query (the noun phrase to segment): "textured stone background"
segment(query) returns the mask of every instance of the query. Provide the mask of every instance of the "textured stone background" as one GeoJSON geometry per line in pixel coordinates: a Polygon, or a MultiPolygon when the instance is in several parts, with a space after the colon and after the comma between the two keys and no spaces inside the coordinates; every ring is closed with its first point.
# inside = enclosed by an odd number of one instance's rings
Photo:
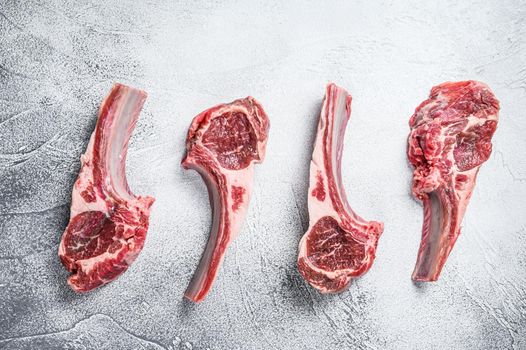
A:
{"type": "Polygon", "coordinates": [[[180,1],[118,1],[0,0],[0,348],[5,349],[343,349],[526,348],[526,224],[524,199],[526,195],[526,21],[526,2],[518,0],[466,1],[180,1]],[[129,184],[136,194],[150,194],[156,197],[147,244],[136,263],[118,281],[86,295],[76,295],[65,285],[67,274],[57,256],[57,245],[68,220],[71,189],[79,168],[79,160],[95,124],[98,106],[115,80],[148,90],[149,97],[131,142],[127,165],[129,184]],[[493,157],[483,166],[464,223],[463,231],[438,283],[415,286],[410,279],[420,239],[422,208],[410,195],[410,172],[405,155],[408,119],[418,104],[426,98],[431,87],[445,80],[477,79],[488,83],[502,103],[501,121],[494,139],[493,157]],[[266,161],[257,168],[253,201],[243,230],[228,252],[214,288],[204,303],[195,306],[181,299],[208,237],[210,213],[206,191],[197,173],[180,168],[186,130],[193,116],[207,107],[251,94],[262,102],[272,122],[266,161]],[[304,283],[295,268],[296,246],[307,225],[306,194],[310,154],[325,84],[329,79],[348,89],[354,97],[352,118],[348,128],[343,161],[343,178],[352,207],[363,217],[386,222],[373,269],[342,294],[323,297],[304,283]]]}

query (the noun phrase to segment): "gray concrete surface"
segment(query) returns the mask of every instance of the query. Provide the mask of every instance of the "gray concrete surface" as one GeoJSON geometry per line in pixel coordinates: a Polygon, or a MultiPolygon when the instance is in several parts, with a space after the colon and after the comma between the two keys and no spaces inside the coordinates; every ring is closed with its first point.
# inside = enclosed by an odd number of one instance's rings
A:
{"type": "Polygon", "coordinates": [[[0,0],[0,349],[467,349],[526,348],[526,224],[525,213],[526,177],[526,2],[517,0],[418,1],[134,1],[0,0]],[[66,285],[67,274],[57,256],[57,245],[68,219],[71,189],[79,168],[79,159],[95,123],[98,106],[115,80],[148,90],[149,97],[130,145],[127,170],[132,191],[156,196],[146,247],[132,268],[114,283],[86,295],[76,295],[66,285]],[[426,98],[431,87],[445,80],[477,79],[489,84],[501,102],[501,121],[494,139],[494,153],[482,169],[464,223],[464,229],[438,283],[415,286],[410,279],[420,239],[422,207],[410,197],[410,172],[405,155],[408,120],[417,105],[426,98]],[[206,191],[197,173],[180,168],[186,130],[193,116],[207,107],[251,94],[262,102],[272,122],[266,161],[257,168],[254,195],[243,231],[231,247],[212,292],[201,305],[193,305],[181,299],[207,239],[211,216],[206,191]],[[296,246],[307,225],[306,195],[309,159],[324,88],[329,79],[348,89],[354,97],[352,118],[348,128],[343,160],[343,178],[351,205],[361,216],[386,222],[374,267],[342,294],[323,297],[304,283],[295,268],[296,246]]]}

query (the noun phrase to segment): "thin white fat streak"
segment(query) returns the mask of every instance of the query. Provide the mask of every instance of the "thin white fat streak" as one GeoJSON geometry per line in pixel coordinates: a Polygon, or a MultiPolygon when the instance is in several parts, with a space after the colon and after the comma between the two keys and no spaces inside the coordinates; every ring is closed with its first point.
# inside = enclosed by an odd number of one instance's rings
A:
{"type": "MultiPolygon", "coordinates": [[[[116,258],[120,252],[120,248],[116,252],[112,253],[107,251],[102,254],[96,256],[91,258],[79,260],[78,259],[75,263],[80,266],[82,271],[87,274],[94,268],[97,263],[106,261],[109,259],[116,258]]],[[[127,245],[129,243],[125,239],[121,238],[119,240],[123,246],[127,245]]],[[[131,261],[128,260],[128,256],[124,257],[126,263],[131,264],[135,258],[130,259],[131,261]]]]}

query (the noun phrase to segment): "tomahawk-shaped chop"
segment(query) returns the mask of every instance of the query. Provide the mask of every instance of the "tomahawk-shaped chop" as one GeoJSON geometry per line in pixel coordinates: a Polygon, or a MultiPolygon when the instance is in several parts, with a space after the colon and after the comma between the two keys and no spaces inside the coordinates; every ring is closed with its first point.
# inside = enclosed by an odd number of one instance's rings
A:
{"type": "Polygon", "coordinates": [[[128,187],[125,171],[125,165],[128,143],[146,97],[146,92],[116,83],[101,105],[97,123],[85,153],[81,158],[81,170],[73,188],[70,221],[63,235],[59,249],[59,256],[64,265],[72,274],[68,279],[69,286],[77,292],[86,292],[112,281],[122,274],[137,257],[144,244],[148,227],[150,210],[155,198],[135,196],[128,187]]]}
{"type": "Polygon", "coordinates": [[[352,279],[366,273],[374,261],[378,239],[383,231],[383,224],[375,221],[366,221],[353,212],[347,201],[341,178],[341,160],[345,129],[351,113],[351,96],[343,89],[333,84],[328,84],[321,114],[310,169],[310,184],[308,196],[309,228],[299,243],[298,269],[306,281],[323,293],[335,293],[346,289],[352,279]]]}
{"type": "Polygon", "coordinates": [[[254,165],[263,161],[268,133],[269,121],[261,105],[251,96],[228,104],[224,104],[213,107],[196,116],[191,124],[187,138],[187,154],[182,163],[184,168],[196,170],[202,177],[208,189],[213,218],[210,237],[196,272],[186,291],[185,296],[196,303],[203,300],[211,288],[228,246],[240,231],[249,203],[253,183],[254,165]]]}
{"type": "Polygon", "coordinates": [[[423,201],[424,211],[422,238],[417,261],[412,278],[416,281],[436,281],[460,233],[460,225],[475,185],[477,174],[481,165],[489,158],[492,149],[491,138],[496,129],[498,120],[499,103],[487,85],[474,81],[444,83],[432,88],[429,99],[419,105],[410,120],[411,132],[409,136],[408,157],[414,169],[412,190],[414,197],[423,201]]]}

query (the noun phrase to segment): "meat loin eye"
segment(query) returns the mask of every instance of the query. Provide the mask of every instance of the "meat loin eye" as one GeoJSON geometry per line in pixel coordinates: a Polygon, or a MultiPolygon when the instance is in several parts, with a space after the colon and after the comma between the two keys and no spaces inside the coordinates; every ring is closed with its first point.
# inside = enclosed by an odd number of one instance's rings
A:
{"type": "Polygon", "coordinates": [[[239,170],[247,167],[253,159],[257,159],[257,138],[252,126],[244,113],[240,112],[227,112],[220,116],[213,119],[203,137],[202,141],[203,145],[216,155],[218,161],[222,167],[232,170],[239,170]]]}
{"type": "Polygon", "coordinates": [[[328,216],[323,217],[314,225],[308,238],[307,249],[307,255],[312,262],[319,267],[331,271],[345,269],[354,269],[360,266],[365,256],[365,248],[363,244],[355,240],[349,233],[342,229],[336,220],[328,216]]]}
{"type": "Polygon", "coordinates": [[[491,138],[496,128],[497,123],[494,121],[487,121],[481,126],[477,126],[472,128],[466,132],[459,133],[456,138],[456,143],[454,151],[454,156],[457,166],[460,171],[466,171],[478,166],[485,162],[489,157],[491,153],[491,138]]]}

